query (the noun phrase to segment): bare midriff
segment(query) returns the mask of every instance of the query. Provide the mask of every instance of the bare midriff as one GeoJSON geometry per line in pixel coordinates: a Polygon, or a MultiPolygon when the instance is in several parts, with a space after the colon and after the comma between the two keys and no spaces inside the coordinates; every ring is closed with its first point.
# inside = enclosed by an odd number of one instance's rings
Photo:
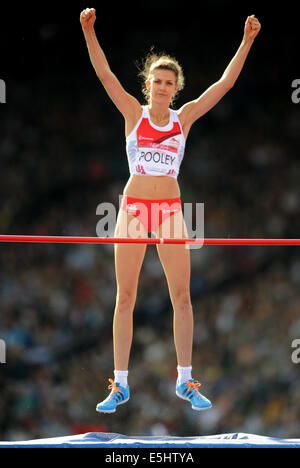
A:
{"type": "Polygon", "coordinates": [[[164,176],[149,176],[131,175],[124,189],[124,195],[131,197],[150,200],[171,199],[180,197],[180,190],[179,185],[176,179],[172,177],[164,176]]]}

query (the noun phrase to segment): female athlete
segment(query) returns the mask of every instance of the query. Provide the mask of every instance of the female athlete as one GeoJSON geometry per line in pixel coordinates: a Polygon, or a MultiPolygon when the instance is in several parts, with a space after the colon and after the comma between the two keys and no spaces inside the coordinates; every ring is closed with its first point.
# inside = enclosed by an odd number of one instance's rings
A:
{"type": "MultiPolygon", "coordinates": [[[[96,13],[95,8],[88,8],[81,12],[80,20],[91,62],[99,79],[113,102],[124,117],[127,152],[130,173],[130,177],[124,191],[115,231],[115,237],[147,237],[150,232],[160,238],[187,237],[187,231],[181,207],[180,192],[177,180],[189,131],[194,122],[214,107],[234,85],[243,67],[248,54],[261,28],[259,21],[254,15],[248,17],[245,23],[242,41],[239,48],[220,79],[207,89],[199,98],[187,103],[176,111],[170,108],[176,94],[183,88],[184,80],[182,70],[176,59],[164,54],[148,56],[143,74],[148,105],[142,106],[137,99],[126,92],[112,71],[97,39],[94,28],[96,13]]],[[[173,324],[174,340],[177,358],[178,377],[175,390],[178,397],[189,401],[195,410],[202,410],[212,407],[211,402],[199,392],[200,383],[192,377],[193,312],[190,295],[190,251],[183,245],[157,245],[157,250],[166,278],[174,315],[173,324]]],[[[133,334],[133,312],[136,300],[139,276],[146,249],[145,244],[116,244],[115,249],[115,264],[117,291],[113,325],[114,379],[109,379],[111,392],[105,400],[97,405],[96,411],[106,413],[114,413],[118,405],[128,402],[130,395],[128,380],[128,366],[133,334]]]]}

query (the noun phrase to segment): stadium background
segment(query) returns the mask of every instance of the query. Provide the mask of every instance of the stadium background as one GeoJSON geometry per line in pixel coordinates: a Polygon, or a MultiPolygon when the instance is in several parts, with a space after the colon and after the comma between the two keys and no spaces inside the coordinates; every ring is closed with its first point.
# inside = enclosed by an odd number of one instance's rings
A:
{"type": "MultiPolygon", "coordinates": [[[[261,3],[211,1],[200,9],[175,3],[159,8],[104,8],[95,1],[93,5],[83,4],[40,6],[28,3],[13,13],[7,12],[1,32],[1,77],[7,85],[7,103],[1,105],[0,232],[4,234],[95,235],[97,221],[96,208],[103,201],[117,203],[128,177],[124,138],[123,119],[105,93],[91,66],[79,21],[80,10],[89,6],[97,9],[96,33],[113,70],[128,91],[143,100],[135,62],[140,60],[152,46],[176,56],[185,68],[186,86],[175,107],[198,96],[221,75],[240,44],[246,17],[254,12],[262,24],[262,30],[251,51],[236,85],[215,108],[194,125],[190,134],[179,180],[183,202],[205,203],[205,237],[299,237],[300,162],[299,157],[300,106],[291,102],[292,81],[300,77],[298,71],[296,18],[292,9],[270,10],[261,3]]],[[[113,246],[16,245],[3,243],[0,247],[0,336],[7,344],[7,363],[0,366],[0,440],[17,440],[73,434],[92,430],[140,435],[177,435],[186,436],[241,432],[281,437],[299,437],[300,398],[298,388],[299,366],[291,361],[293,339],[300,338],[300,250],[292,247],[207,247],[192,252],[192,296],[195,319],[193,373],[203,384],[203,391],[214,403],[213,409],[200,415],[175,396],[176,363],[172,331],[172,312],[165,279],[154,247],[149,245],[141,274],[134,318],[135,328],[129,371],[132,399],[113,416],[96,414],[95,406],[107,393],[107,379],[112,376],[113,365],[111,333],[115,295],[113,246]]]]}

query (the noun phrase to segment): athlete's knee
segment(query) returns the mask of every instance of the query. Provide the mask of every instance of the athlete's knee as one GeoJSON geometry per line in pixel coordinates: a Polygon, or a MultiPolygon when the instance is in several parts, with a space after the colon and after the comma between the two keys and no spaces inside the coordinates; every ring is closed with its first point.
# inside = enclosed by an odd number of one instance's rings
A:
{"type": "Polygon", "coordinates": [[[179,292],[175,294],[173,300],[175,307],[175,311],[177,311],[184,314],[189,313],[191,312],[192,308],[190,293],[187,291],[179,291],[179,292]]]}
{"type": "Polygon", "coordinates": [[[122,292],[118,292],[116,300],[116,305],[118,312],[124,314],[128,314],[132,312],[133,310],[136,298],[136,294],[134,292],[130,291],[120,291],[122,292]]]}

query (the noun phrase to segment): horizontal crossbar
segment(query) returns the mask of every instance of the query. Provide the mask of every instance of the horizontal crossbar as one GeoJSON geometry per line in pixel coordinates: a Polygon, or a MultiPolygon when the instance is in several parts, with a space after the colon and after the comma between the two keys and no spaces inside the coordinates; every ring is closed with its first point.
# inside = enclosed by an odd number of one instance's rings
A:
{"type": "Polygon", "coordinates": [[[268,239],[226,238],[220,238],[176,239],[150,238],[138,238],[134,239],[130,238],[112,238],[69,236],[49,236],[27,235],[0,235],[0,242],[23,243],[52,243],[83,244],[163,244],[168,245],[172,244],[209,245],[223,245],[266,246],[271,245],[276,246],[293,246],[300,245],[300,239],[268,239]]]}

